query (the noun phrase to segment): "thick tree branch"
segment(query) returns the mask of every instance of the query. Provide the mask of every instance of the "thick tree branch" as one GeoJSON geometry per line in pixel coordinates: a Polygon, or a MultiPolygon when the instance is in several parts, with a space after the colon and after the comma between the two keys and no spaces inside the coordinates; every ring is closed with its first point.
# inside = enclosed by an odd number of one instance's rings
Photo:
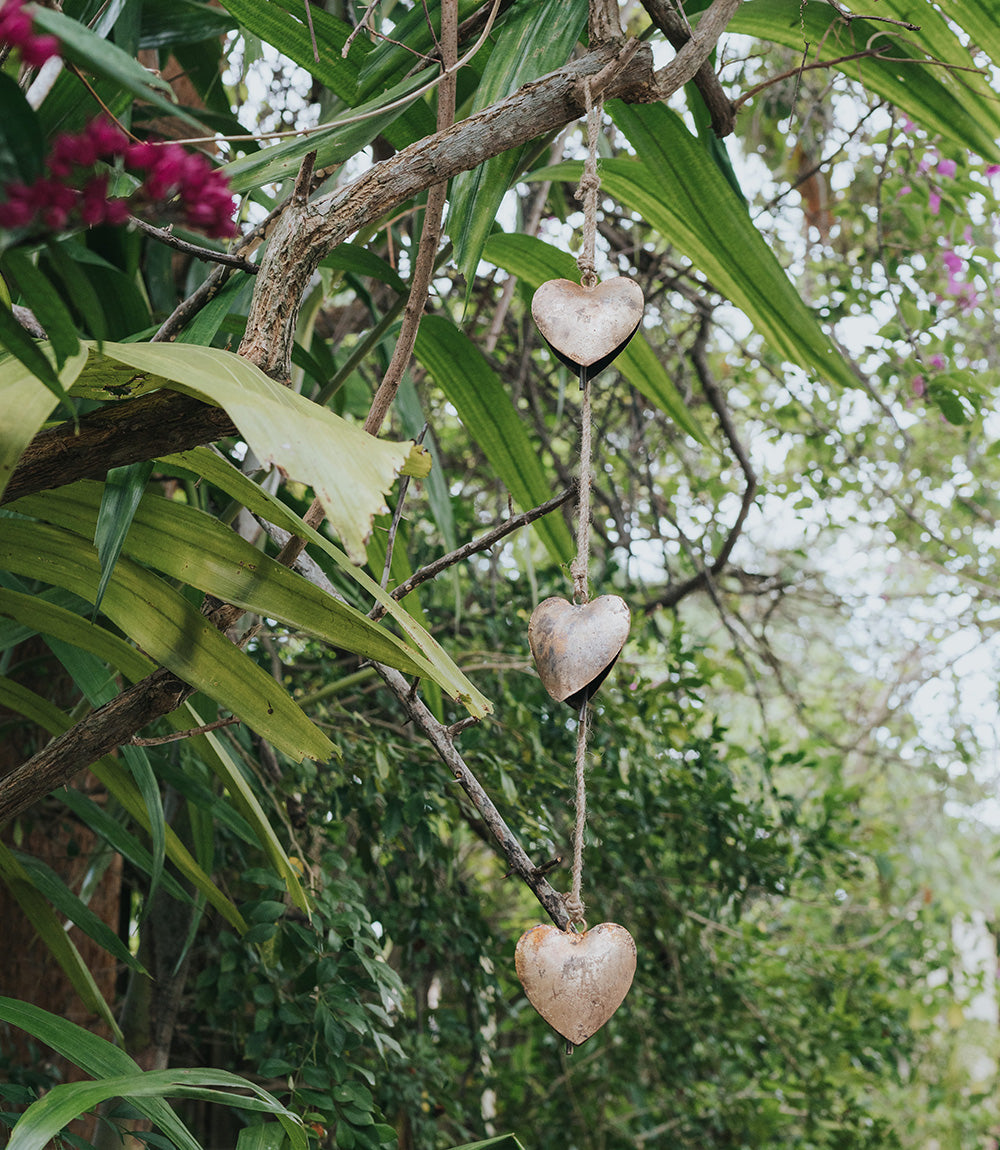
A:
{"type": "Polygon", "coordinates": [[[426,189],[499,154],[559,128],[581,116],[585,110],[584,79],[600,77],[599,94],[635,103],[652,102],[667,98],[692,78],[707,58],[742,0],[715,0],[699,21],[696,31],[668,65],[653,73],[651,52],[644,44],[636,51],[634,43],[601,45],[563,68],[527,84],[508,97],[441,132],[417,142],[376,165],[352,183],[316,200],[305,209],[287,211],[277,225],[264,255],[241,352],[277,380],[290,376],[290,356],[299,302],[318,262],[332,249],[366,225],[426,189]]]}
{"type": "MultiPolygon", "coordinates": [[[[734,131],[736,110],[733,103],[725,93],[710,63],[706,60],[694,75],[693,80],[709,111],[714,132],[721,139],[734,131]]],[[[691,40],[693,32],[685,16],[673,6],[670,0],[642,0],[643,6],[650,18],[674,48],[679,51],[691,40]]]]}
{"type": "Polygon", "coordinates": [[[236,433],[236,428],[224,410],[172,392],[158,391],[138,398],[107,406],[80,418],[77,430],[70,421],[38,434],[22,455],[7,487],[0,497],[0,504],[40,491],[61,486],[83,478],[103,479],[110,468],[186,450],[236,433]]]}
{"type": "Polygon", "coordinates": [[[0,780],[0,825],[24,811],[46,794],[66,784],[79,772],[122,744],[129,743],[136,732],[154,720],[175,710],[194,690],[167,670],[161,668],[123,692],[108,703],[92,712],[0,780]]]}

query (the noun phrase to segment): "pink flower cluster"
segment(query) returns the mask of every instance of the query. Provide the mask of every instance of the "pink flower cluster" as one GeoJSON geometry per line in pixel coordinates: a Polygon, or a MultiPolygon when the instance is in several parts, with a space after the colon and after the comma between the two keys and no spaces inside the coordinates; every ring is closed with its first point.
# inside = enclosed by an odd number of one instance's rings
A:
{"type": "Polygon", "coordinates": [[[178,198],[180,221],[213,237],[230,237],[236,232],[232,220],[234,202],[225,177],[200,154],[187,152],[178,144],[131,143],[123,132],[104,119],[95,119],[78,135],[63,134],[56,138],[48,158],[45,173],[30,184],[10,183],[1,190],[6,202],[0,203],[0,227],[61,230],[71,225],[123,224],[133,208],[156,205],[161,218],[170,214],[169,201],[178,198]],[[108,175],[93,170],[99,161],[111,162],[120,157],[128,171],[144,174],[140,186],[130,199],[108,199],[108,175]]]}
{"type": "Polygon", "coordinates": [[[24,0],[5,0],[0,7],[0,44],[18,49],[23,63],[38,68],[59,52],[59,42],[54,36],[35,33],[31,16],[24,9],[24,0]]]}

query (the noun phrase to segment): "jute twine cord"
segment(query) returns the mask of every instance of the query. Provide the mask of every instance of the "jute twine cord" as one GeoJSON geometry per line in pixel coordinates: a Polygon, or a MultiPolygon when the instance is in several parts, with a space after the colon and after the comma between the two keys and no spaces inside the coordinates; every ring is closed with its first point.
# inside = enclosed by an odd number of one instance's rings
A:
{"type": "MultiPolygon", "coordinates": [[[[570,568],[574,586],[574,604],[586,604],[589,599],[588,575],[589,567],[590,511],[592,471],[592,433],[589,377],[585,367],[581,367],[580,376],[582,392],[580,462],[578,485],[577,551],[570,568]]],[[[585,83],[587,118],[588,155],[584,171],[575,195],[584,205],[584,226],[582,250],[578,262],[582,287],[593,288],[599,283],[594,263],[597,207],[600,180],[597,171],[597,142],[601,124],[603,100],[593,101],[589,79],[585,83]]],[[[585,779],[588,730],[588,699],[580,704],[575,767],[576,786],[575,803],[576,812],[573,845],[572,890],[563,897],[571,925],[585,930],[585,905],[581,897],[584,835],[586,822],[586,792],[585,779]]]]}
{"type": "Polygon", "coordinates": [[[600,188],[600,181],[597,171],[597,145],[603,111],[603,98],[599,97],[596,103],[592,97],[590,78],[588,77],[584,85],[587,119],[588,153],[583,174],[575,192],[575,198],[584,205],[584,222],[582,250],[577,262],[581,277],[581,285],[586,288],[594,288],[598,282],[594,260],[598,195],[600,188]]]}
{"type": "Polygon", "coordinates": [[[578,727],[576,763],[576,816],[573,845],[572,890],[569,894],[564,895],[564,903],[572,925],[585,929],[585,905],[581,898],[582,878],[582,861],[586,815],[586,792],[585,783],[586,749],[588,733],[588,703],[585,699],[581,704],[578,727]]]}

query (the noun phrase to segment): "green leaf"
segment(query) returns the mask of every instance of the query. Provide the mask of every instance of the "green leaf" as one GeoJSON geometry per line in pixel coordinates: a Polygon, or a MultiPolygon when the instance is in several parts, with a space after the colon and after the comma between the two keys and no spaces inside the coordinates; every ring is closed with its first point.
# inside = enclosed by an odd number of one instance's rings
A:
{"type": "Polygon", "coordinates": [[[91,336],[99,341],[104,339],[107,333],[105,314],[101,301],[79,264],[69,253],[70,243],[49,242],[46,247],[46,254],[55,274],[62,283],[65,296],[72,301],[91,336]]]}
{"type": "MultiPolygon", "coordinates": [[[[0,369],[4,374],[0,379],[0,387],[4,387],[4,380],[18,378],[25,370],[53,394],[57,399],[62,401],[71,415],[75,414],[60,376],[49,359],[42,351],[38,342],[31,338],[15,317],[10,307],[0,304],[0,346],[16,358],[0,364],[0,369]]],[[[53,403],[39,420],[39,425],[55,405],[53,403]]],[[[3,441],[7,439],[6,429],[3,430],[3,441]]],[[[0,452],[6,455],[5,447],[0,447],[0,452]]],[[[21,444],[21,451],[30,439],[21,444]]],[[[8,476],[2,479],[5,486],[8,476]]]]}
{"type": "MultiPolygon", "coordinates": [[[[919,4],[919,12],[906,5],[906,18],[923,26],[926,22],[930,31],[894,35],[888,26],[854,17],[847,25],[830,5],[800,4],[798,0],[757,0],[741,6],[727,27],[727,32],[755,36],[801,50],[807,43],[810,47],[810,63],[831,60],[872,47],[884,47],[888,59],[855,59],[843,66],[844,74],[885,98],[925,129],[993,161],[1000,161],[1000,148],[996,142],[1000,127],[995,97],[980,77],[923,64],[922,46],[932,58],[940,52],[949,62],[974,66],[968,52],[941,21],[929,4],[919,4]]],[[[956,20],[969,15],[978,29],[982,25],[980,5],[966,1],[955,7],[956,20]]],[[[992,25],[990,40],[996,50],[996,11],[991,9],[986,21],[992,25]]]]}
{"type": "MultiPolygon", "coordinates": [[[[340,648],[395,666],[407,673],[434,676],[434,669],[425,659],[353,607],[336,600],[293,571],[270,558],[212,516],[197,509],[150,493],[137,507],[126,543],[126,553],[142,563],[241,608],[285,623],[340,648]]],[[[14,509],[83,535],[89,531],[96,514],[101,486],[91,481],[83,481],[13,503],[14,509]]]]}
{"type": "MultiPolygon", "coordinates": [[[[588,13],[587,0],[520,0],[506,18],[477,87],[471,111],[481,110],[517,90],[520,86],[553,70],[566,62],[586,25],[588,13]]],[[[451,191],[448,229],[455,246],[455,258],[471,290],[484,245],[495,223],[501,202],[521,170],[526,147],[510,149],[455,178],[451,191]]]]}
{"type": "Polygon", "coordinates": [[[10,271],[17,283],[24,304],[31,309],[41,327],[45,330],[58,368],[62,367],[66,359],[77,354],[80,348],[80,341],[71,315],[55,288],[23,249],[9,249],[3,259],[5,269],[10,271]]]}
{"type": "Polygon", "coordinates": [[[279,1123],[266,1123],[260,1125],[248,1126],[240,1130],[236,1145],[236,1150],[282,1150],[282,1146],[286,1139],[285,1131],[279,1123]]]}
{"type": "MultiPolygon", "coordinates": [[[[60,800],[86,825],[102,838],[136,870],[150,876],[154,868],[153,857],[149,850],[112,815],[100,804],[96,803],[81,792],[66,786],[59,791],[60,800]]],[[[189,905],[194,900],[168,870],[163,872],[161,886],[173,899],[189,905]]]]}
{"type": "Polygon", "coordinates": [[[279,4],[268,0],[224,0],[224,7],[249,31],[288,57],[349,105],[357,99],[357,76],[365,57],[371,49],[366,38],[355,36],[345,59],[342,53],[352,30],[350,25],[332,15],[316,4],[311,3],[308,18],[303,3],[279,4]],[[317,61],[309,26],[311,22],[319,57],[317,61]]]}
{"type": "Polygon", "coordinates": [[[173,101],[171,88],[159,75],[145,68],[135,59],[120,48],[62,12],[36,5],[32,12],[34,24],[39,30],[56,36],[60,41],[60,51],[63,58],[87,71],[104,77],[135,97],[153,105],[162,112],[185,121],[200,130],[202,124],[193,114],[173,101]]]}
{"type": "MultiPolygon", "coordinates": [[[[707,445],[709,438],[684,403],[673,382],[667,374],[644,334],[639,330],[615,362],[615,366],[622,376],[657,407],[669,415],[678,427],[700,444],[707,445]]],[[[567,253],[529,235],[496,233],[488,239],[483,258],[522,279],[534,291],[546,280],[560,278],[576,280],[579,276],[575,260],[567,253]]]]}
{"type": "Polygon", "coordinates": [[[155,664],[118,636],[71,610],[42,596],[29,594],[0,587],[0,615],[18,621],[28,627],[34,632],[55,637],[95,655],[118,668],[131,682],[136,682],[155,670],[155,664]]]}
{"type": "MultiPolygon", "coordinates": [[[[384,495],[401,471],[419,476],[426,474],[430,459],[411,442],[399,444],[369,436],[365,431],[275,382],[243,357],[219,349],[180,344],[103,344],[103,359],[123,364],[154,377],[157,386],[165,386],[225,408],[260,461],[275,466],[286,476],[312,486],[350,558],[361,564],[365,558],[364,543],[374,515],[384,510],[384,495]]],[[[85,375],[92,384],[95,374],[111,383],[123,373],[99,359],[85,375]]]]}
{"type": "Polygon", "coordinates": [[[235,1108],[270,1113],[278,1119],[290,1139],[293,1150],[307,1150],[308,1142],[302,1121],[267,1091],[244,1078],[223,1070],[176,1069],[158,1071],[136,1072],[92,1082],[59,1083],[27,1109],[13,1128],[7,1150],[40,1150],[72,1120],[110,1098],[121,1097],[134,1102],[139,1099],[173,1097],[186,1097],[218,1102],[235,1108]],[[226,1091],[203,1089],[214,1086],[229,1087],[226,1091]],[[251,1091],[250,1096],[234,1093],[236,1089],[251,1091]]]}
{"type": "MultiPolygon", "coordinates": [[[[92,1076],[105,1078],[139,1073],[139,1067],[124,1051],[81,1027],[30,1004],[9,998],[0,998],[0,1019],[22,1030],[92,1076]]],[[[203,1150],[168,1104],[157,1098],[135,1098],[135,1106],[173,1140],[178,1150],[203,1150]]]]}
{"type": "Polygon", "coordinates": [[[250,480],[219,455],[207,449],[198,449],[168,457],[163,462],[180,466],[203,476],[210,482],[240,501],[250,510],[282,528],[306,539],[323,550],[344,574],[351,579],[386,609],[399,626],[412,646],[424,656],[434,669],[433,678],[455,699],[463,703],[472,715],[482,718],[492,710],[491,705],[460,670],[432,636],[427,632],[385,591],[364,571],[352,565],[344,554],[324,536],[308,525],[285,505],[250,480]]]}
{"type": "Polygon", "coordinates": [[[38,891],[25,869],[4,843],[0,842],[0,875],[38,936],[64,972],[86,1008],[103,1019],[117,1037],[122,1037],[114,1015],[100,991],[88,967],[47,901],[38,891]]]}
{"type": "Polygon", "coordinates": [[[55,407],[60,396],[68,398],[65,389],[72,386],[86,362],[86,349],[67,360],[57,377],[49,360],[27,336],[7,308],[0,305],[0,340],[15,354],[15,350],[6,344],[4,323],[9,321],[26,341],[33,355],[39,357],[56,385],[42,378],[19,356],[0,362],[0,409],[6,416],[0,423],[0,495],[4,491],[23,452],[55,407]]]}
{"type": "MultiPolygon", "coordinates": [[[[246,924],[234,904],[216,887],[191,856],[172,829],[166,826],[166,853],[181,874],[198,890],[204,894],[225,920],[242,934],[246,929],[246,924]]],[[[72,721],[56,707],[22,685],[0,677],[0,703],[32,720],[53,735],[61,734],[72,726],[72,721]]],[[[144,802],[125,769],[113,758],[107,756],[89,767],[109,792],[139,824],[149,829],[148,816],[144,802]]]]}
{"type": "Polygon", "coordinates": [[[126,536],[152,470],[152,461],[142,461],[108,470],[95,528],[94,539],[101,568],[94,606],[94,618],[98,613],[105,590],[112,574],[126,536]]]}
{"type": "Polygon", "coordinates": [[[175,45],[183,46],[221,37],[234,28],[235,20],[218,7],[193,0],[144,0],[141,11],[141,31],[138,47],[142,49],[159,49],[175,45]]]}
{"type": "MultiPolygon", "coordinates": [[[[477,442],[516,501],[525,511],[552,498],[552,484],[502,382],[474,343],[449,320],[439,315],[427,315],[421,322],[414,353],[455,407],[470,436],[477,442]]],[[[573,541],[562,517],[555,513],[537,521],[534,525],[556,562],[569,562],[574,552],[573,541]]]]}
{"type": "Polygon", "coordinates": [[[42,173],[44,154],[44,136],[34,112],[14,78],[6,73],[0,73],[0,105],[5,110],[0,120],[0,186],[16,182],[30,184],[42,173]]]}
{"type": "MultiPolygon", "coordinates": [[[[311,904],[299,880],[298,874],[273,829],[264,811],[240,769],[227,750],[224,744],[214,732],[206,732],[193,737],[190,741],[192,749],[209,767],[225,787],[233,805],[246,819],[265,853],[284,882],[292,902],[307,914],[311,913],[311,904]]],[[[189,703],[185,705],[193,728],[204,725],[195,708],[189,703]]]]}
{"type": "Polygon", "coordinates": [[[377,279],[387,284],[400,293],[406,293],[407,286],[398,273],[385,259],[363,247],[349,243],[342,243],[320,262],[320,266],[377,279]]]}
{"type": "Polygon", "coordinates": [[[424,69],[358,107],[336,112],[324,127],[292,140],[273,145],[223,166],[221,170],[226,176],[234,192],[240,192],[285,179],[297,172],[304,156],[310,152],[316,151],[316,166],[320,168],[342,163],[354,156],[377,136],[384,133],[393,122],[402,116],[408,105],[418,98],[417,91],[434,78],[437,69],[424,69]]]}
{"type": "MultiPolygon", "coordinates": [[[[194,607],[156,575],[122,556],[106,591],[104,613],[159,663],[196,689],[204,691],[291,757],[327,761],[336,752],[331,742],[316,729],[275,680],[216,630],[194,607]]],[[[40,523],[9,519],[0,538],[0,566],[73,591],[93,602],[100,569],[92,546],[77,535],[40,523]]]]}
{"type": "Polygon", "coordinates": [[[85,934],[120,962],[141,973],[147,973],[141,963],[135,958],[113,930],[69,889],[60,877],[49,867],[39,860],[16,850],[13,855],[36,890],[48,900],[56,910],[73,923],[85,934]]]}

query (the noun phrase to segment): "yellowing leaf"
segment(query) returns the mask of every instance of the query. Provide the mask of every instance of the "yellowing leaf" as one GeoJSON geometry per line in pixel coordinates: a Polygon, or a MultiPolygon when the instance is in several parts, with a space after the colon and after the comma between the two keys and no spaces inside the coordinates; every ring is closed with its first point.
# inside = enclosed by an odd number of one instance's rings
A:
{"type": "Polygon", "coordinates": [[[285,477],[311,485],[353,563],[365,563],[365,543],[375,515],[387,510],[384,497],[401,472],[420,478],[429,472],[429,455],[411,442],[398,443],[376,439],[354,425],[275,382],[246,359],[220,349],[183,344],[105,344],[102,358],[95,352],[80,382],[92,395],[95,383],[106,378],[104,386],[135,385],[134,370],[154,378],[143,382],[144,391],[149,383],[187,394],[225,409],[260,461],[276,466],[285,477]],[[122,373],[113,363],[125,364],[134,371],[122,373]]]}

